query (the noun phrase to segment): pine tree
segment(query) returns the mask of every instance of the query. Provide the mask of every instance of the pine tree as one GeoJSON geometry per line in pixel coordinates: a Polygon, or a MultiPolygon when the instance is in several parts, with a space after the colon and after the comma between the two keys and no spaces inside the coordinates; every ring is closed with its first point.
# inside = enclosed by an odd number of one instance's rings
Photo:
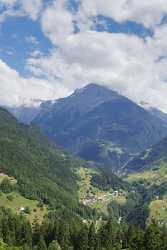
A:
{"type": "Polygon", "coordinates": [[[92,223],[89,229],[88,240],[88,249],[90,250],[94,250],[95,248],[97,239],[96,238],[95,226],[94,223],[92,223]]]}
{"type": "Polygon", "coordinates": [[[40,239],[37,246],[37,250],[47,250],[47,247],[45,242],[43,238],[44,237],[40,237],[40,239]]]}
{"type": "Polygon", "coordinates": [[[58,240],[62,248],[66,250],[67,249],[69,248],[70,244],[70,234],[69,225],[63,221],[59,224],[59,233],[58,240]]]}
{"type": "Polygon", "coordinates": [[[113,245],[114,239],[114,237],[117,237],[113,234],[115,233],[113,229],[112,221],[110,220],[109,220],[106,225],[105,224],[101,230],[101,237],[102,247],[103,245],[106,249],[107,250],[112,250],[114,243],[113,245]]]}
{"type": "Polygon", "coordinates": [[[163,249],[162,242],[161,234],[159,229],[155,222],[153,222],[153,224],[149,226],[147,230],[146,231],[145,236],[145,240],[146,250],[159,250],[163,249]]]}
{"type": "Polygon", "coordinates": [[[33,245],[36,245],[38,243],[40,236],[40,226],[39,226],[37,217],[36,216],[33,222],[33,228],[32,226],[33,235],[33,245]]]}
{"type": "Polygon", "coordinates": [[[87,250],[88,248],[88,230],[86,226],[84,226],[80,232],[79,234],[78,241],[78,245],[77,250],[87,250]]]}
{"type": "Polygon", "coordinates": [[[129,241],[128,244],[133,250],[143,250],[145,249],[144,238],[144,232],[141,230],[135,227],[131,227],[131,230],[129,230],[128,241],[129,241]]]}

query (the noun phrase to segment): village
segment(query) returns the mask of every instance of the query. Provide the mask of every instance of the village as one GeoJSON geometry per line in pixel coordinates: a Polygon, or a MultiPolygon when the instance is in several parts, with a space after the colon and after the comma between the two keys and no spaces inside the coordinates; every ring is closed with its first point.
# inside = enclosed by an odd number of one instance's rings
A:
{"type": "Polygon", "coordinates": [[[123,194],[122,191],[117,191],[117,190],[111,193],[107,192],[109,193],[104,193],[96,194],[96,195],[92,193],[89,193],[86,197],[82,199],[82,204],[84,204],[86,206],[90,206],[98,202],[105,203],[109,203],[109,202],[118,198],[120,197],[118,196],[122,197],[123,194]]]}

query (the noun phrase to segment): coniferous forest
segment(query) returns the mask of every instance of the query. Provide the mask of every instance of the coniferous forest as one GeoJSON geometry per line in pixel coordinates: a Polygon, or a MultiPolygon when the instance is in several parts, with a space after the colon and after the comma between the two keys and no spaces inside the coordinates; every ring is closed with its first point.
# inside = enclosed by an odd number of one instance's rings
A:
{"type": "Polygon", "coordinates": [[[22,249],[26,250],[30,249],[45,250],[68,250],[72,249],[77,250],[119,250],[123,249],[130,250],[167,250],[167,231],[165,228],[160,230],[154,222],[144,230],[141,229],[132,225],[118,225],[115,221],[111,219],[101,224],[101,226],[97,228],[97,223],[93,221],[88,224],[85,224],[80,221],[71,214],[64,214],[63,217],[56,218],[55,214],[51,213],[40,226],[34,219],[32,226],[30,224],[23,215],[15,215],[10,212],[12,211],[1,208],[0,211],[0,234],[1,240],[0,245],[0,249],[22,249]]]}

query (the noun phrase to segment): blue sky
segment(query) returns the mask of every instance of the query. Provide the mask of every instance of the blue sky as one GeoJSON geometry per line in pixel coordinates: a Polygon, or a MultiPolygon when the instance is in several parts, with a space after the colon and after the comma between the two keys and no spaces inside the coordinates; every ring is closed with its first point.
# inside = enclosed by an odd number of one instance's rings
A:
{"type": "Polygon", "coordinates": [[[103,16],[98,16],[97,19],[97,24],[95,28],[98,31],[102,32],[106,31],[114,33],[118,33],[133,34],[140,37],[144,39],[144,38],[148,36],[152,36],[153,32],[151,29],[144,27],[145,26],[140,23],[137,23],[133,21],[127,21],[120,23],[115,21],[114,19],[103,16]]]}
{"type": "Polygon", "coordinates": [[[25,68],[27,59],[31,53],[35,50],[39,50],[45,55],[49,53],[49,51],[52,47],[52,45],[48,38],[44,35],[41,29],[40,25],[38,21],[34,21],[27,17],[9,17],[0,27],[0,58],[6,62],[10,67],[16,69],[20,74],[24,75],[28,73],[25,68]],[[34,39],[34,41],[31,41],[32,36],[34,39]],[[35,41],[36,38],[36,43],[35,41]]]}
{"type": "Polygon", "coordinates": [[[82,87],[90,82],[98,82],[127,96],[139,104],[142,101],[146,102],[167,112],[167,103],[166,99],[167,91],[166,83],[167,51],[166,39],[167,31],[167,0],[147,0],[143,1],[133,0],[129,1],[125,0],[115,0],[111,1],[105,0],[6,0],[0,0],[0,83],[1,87],[0,100],[0,104],[10,105],[31,105],[34,99],[41,99],[43,100],[54,99],[68,95],[76,88],[82,87]]]}
{"type": "MultiPolygon", "coordinates": [[[[11,17],[7,18],[5,22],[0,26],[0,58],[8,64],[12,68],[16,69],[20,74],[24,76],[30,74],[26,69],[26,61],[27,59],[33,51],[38,50],[44,55],[49,54],[49,51],[53,48],[53,44],[51,42],[48,38],[42,31],[41,26],[38,20],[33,20],[26,16],[22,17],[11,17]],[[32,36],[36,42],[31,41],[32,36]]],[[[91,29],[99,32],[103,32],[105,31],[113,33],[117,33],[134,34],[144,39],[146,37],[152,35],[152,29],[146,28],[141,24],[131,21],[127,21],[120,23],[110,18],[103,16],[98,16],[95,20],[96,25],[91,29]]],[[[72,13],[78,9],[78,5],[76,4],[75,0],[68,2],[69,9],[72,13]]]]}

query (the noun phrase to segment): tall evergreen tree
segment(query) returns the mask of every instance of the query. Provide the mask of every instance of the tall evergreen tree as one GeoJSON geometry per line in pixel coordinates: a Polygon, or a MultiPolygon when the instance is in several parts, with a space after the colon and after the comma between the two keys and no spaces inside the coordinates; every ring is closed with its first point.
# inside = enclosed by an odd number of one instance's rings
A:
{"type": "Polygon", "coordinates": [[[84,226],[80,232],[78,238],[78,246],[76,250],[87,250],[88,248],[88,230],[86,226],[84,226]]]}
{"type": "Polygon", "coordinates": [[[95,248],[97,239],[96,238],[95,225],[96,224],[92,223],[89,229],[88,240],[88,249],[90,250],[94,250],[95,248]]]}
{"type": "Polygon", "coordinates": [[[37,250],[47,250],[47,247],[45,242],[43,238],[44,237],[40,237],[40,239],[37,246],[37,250]]]}
{"type": "Polygon", "coordinates": [[[161,234],[159,229],[155,222],[153,222],[153,224],[148,227],[145,234],[145,242],[146,250],[159,250],[163,249],[163,244],[161,234]]]}

